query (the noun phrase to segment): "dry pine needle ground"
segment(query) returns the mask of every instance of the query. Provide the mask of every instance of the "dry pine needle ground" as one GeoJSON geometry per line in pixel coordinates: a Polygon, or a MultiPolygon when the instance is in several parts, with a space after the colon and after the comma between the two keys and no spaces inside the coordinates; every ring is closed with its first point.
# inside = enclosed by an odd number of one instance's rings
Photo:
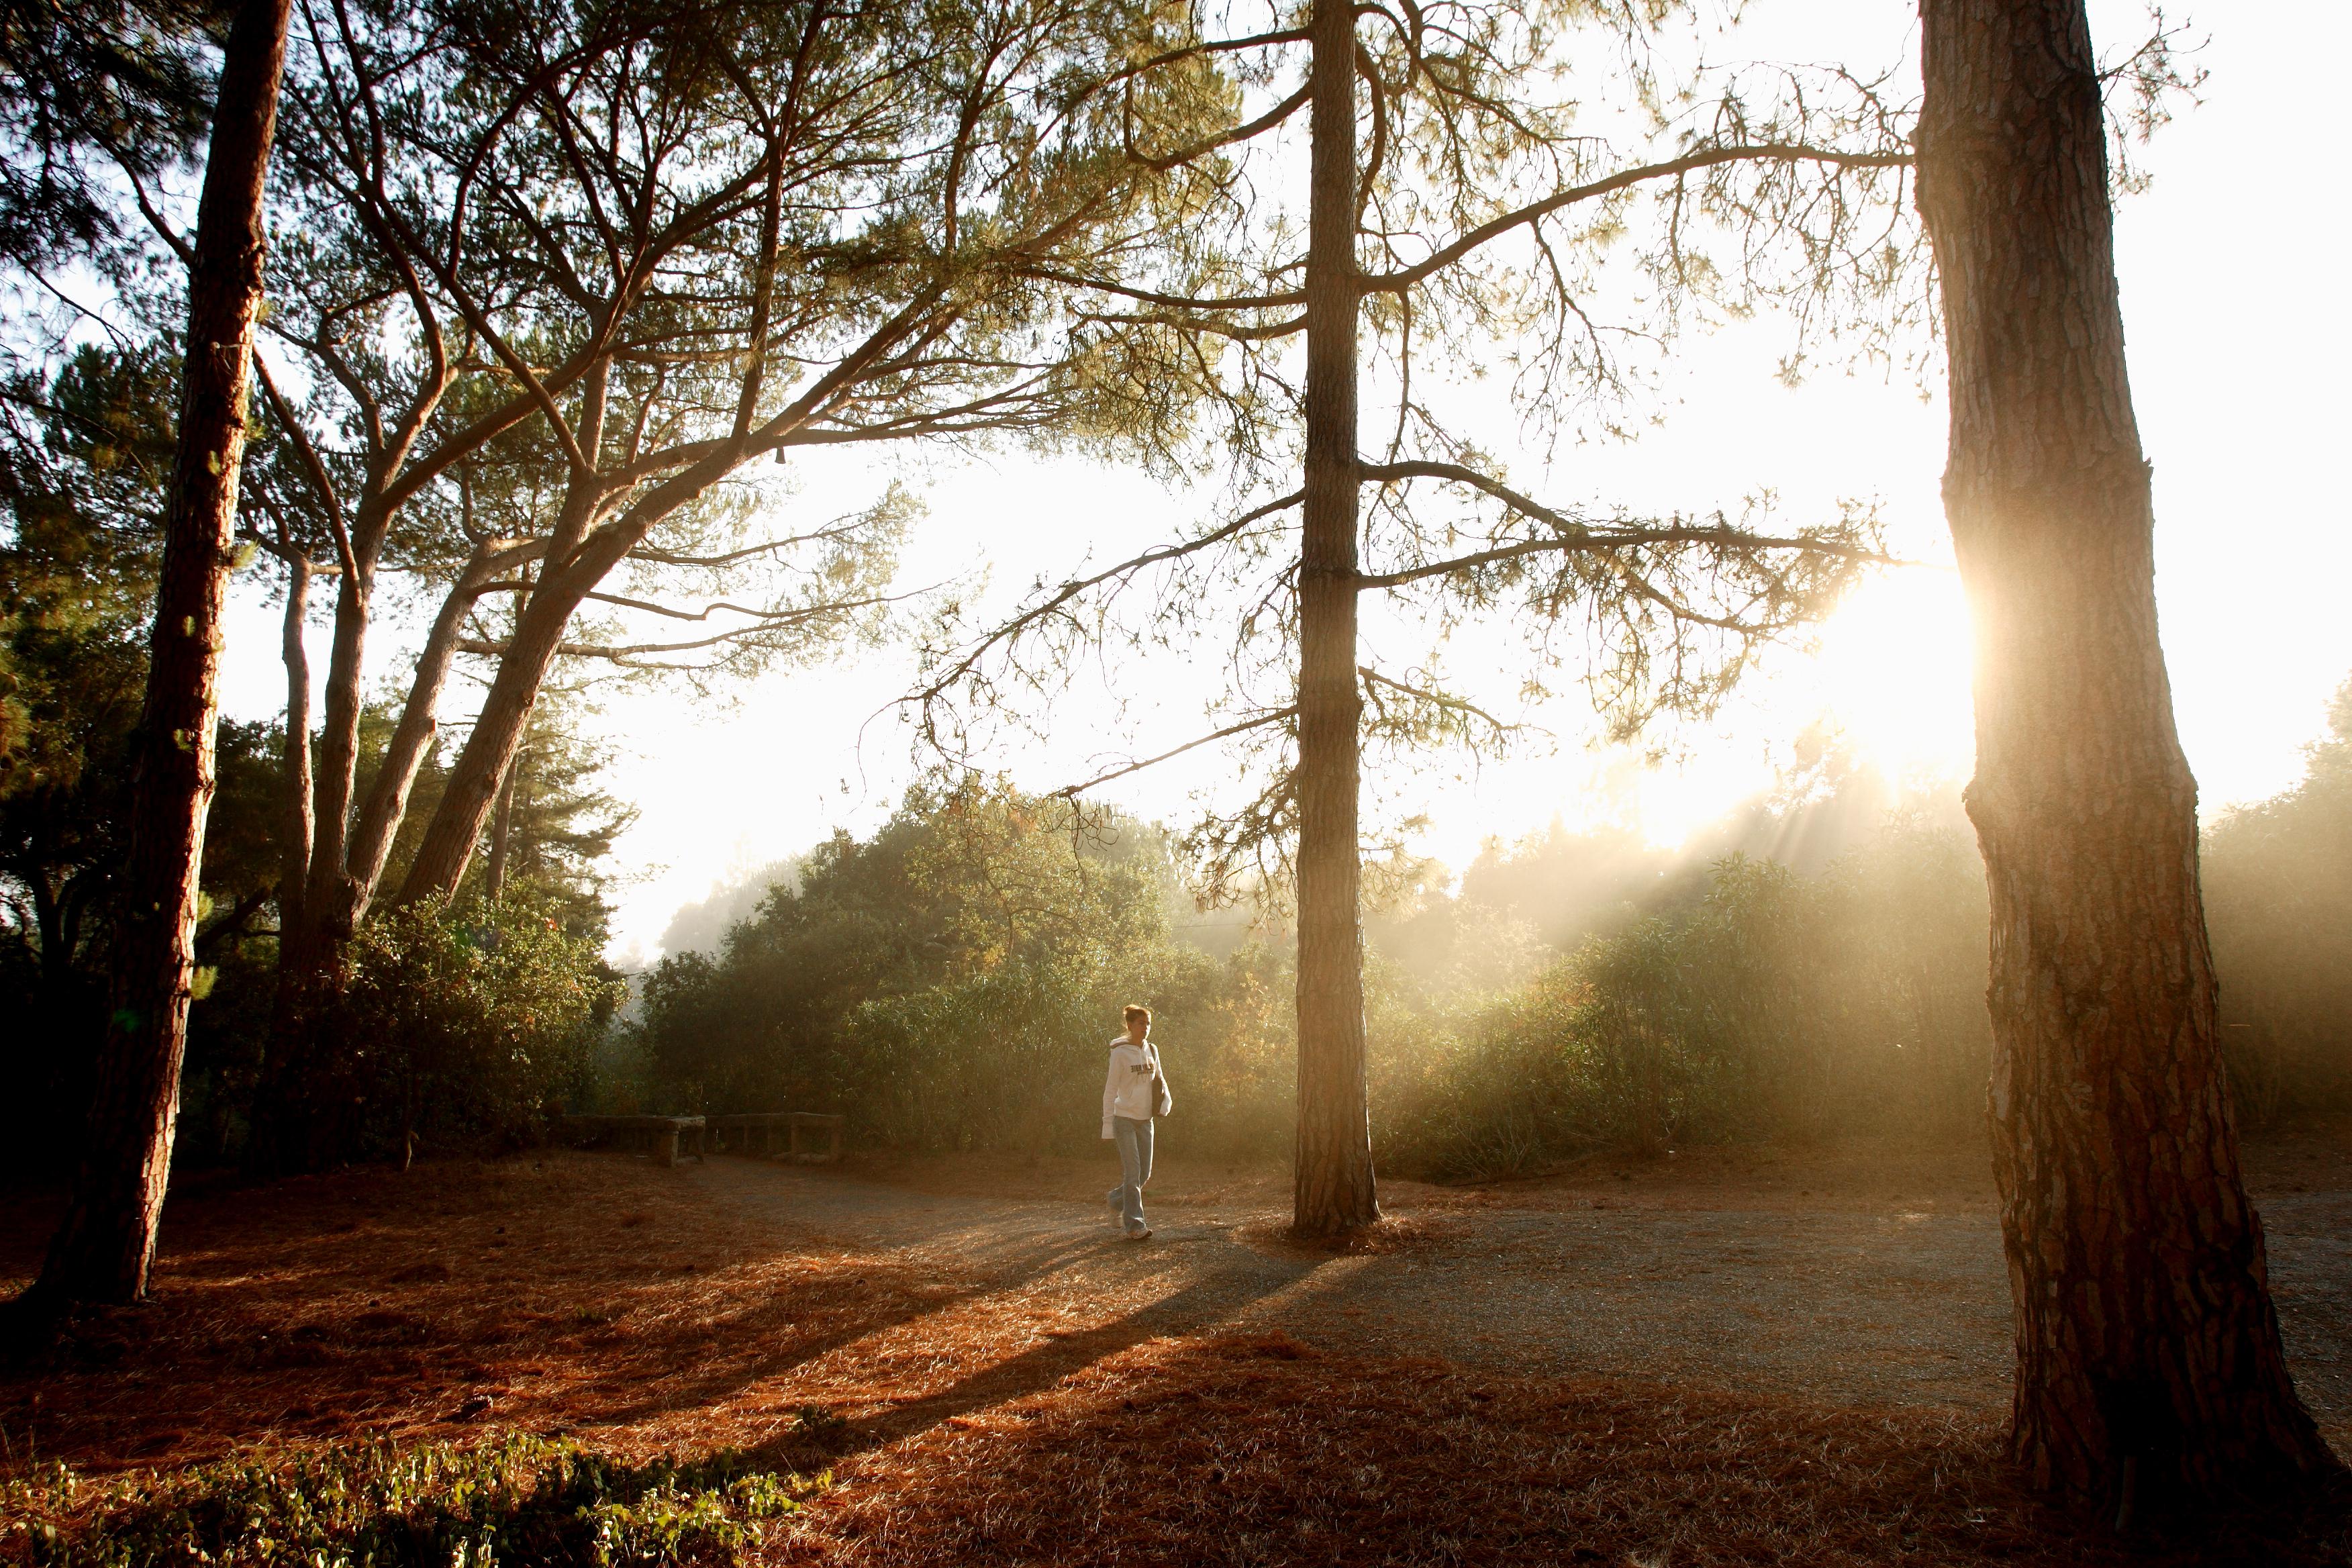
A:
{"type": "MultiPolygon", "coordinates": [[[[175,1198],[153,1307],[79,1321],[58,1342],[0,1370],[0,1430],[9,1468],[59,1458],[86,1468],[167,1468],[263,1444],[297,1447],[363,1436],[459,1440],[503,1428],[566,1433],[625,1458],[749,1448],[782,1468],[834,1468],[837,1488],[771,1532],[759,1555],[792,1564],[1618,1563],[1623,1564],[2352,1563],[2339,1517],[2322,1508],[2258,1515],[2199,1542],[2113,1535],[2041,1510],[2007,1479],[1995,1421],[1945,1410],[1862,1411],[1684,1388],[1508,1376],[1254,1331],[1095,1342],[1084,1319],[1042,1331],[1036,1303],[1013,1290],[719,1211],[667,1174],[623,1159],[555,1155],[242,1187],[222,1183],[175,1198]],[[1036,1379],[991,1379],[1044,1342],[1057,1352],[1036,1379]]],[[[30,1276],[48,1211],[22,1203],[0,1235],[0,1276],[30,1276]]]]}

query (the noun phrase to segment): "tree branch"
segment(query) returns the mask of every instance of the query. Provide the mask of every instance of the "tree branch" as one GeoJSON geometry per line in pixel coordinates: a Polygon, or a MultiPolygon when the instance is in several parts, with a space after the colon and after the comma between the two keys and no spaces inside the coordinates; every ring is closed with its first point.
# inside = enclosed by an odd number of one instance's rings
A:
{"type": "Polygon", "coordinates": [[[1078,795],[1099,785],[1149,768],[1184,753],[1228,737],[1295,717],[1298,710],[1295,704],[1268,711],[1199,737],[1155,756],[1124,765],[1087,781],[1052,792],[1055,797],[1076,799],[1078,795]]]}
{"type": "Polygon", "coordinates": [[[1366,275],[1360,285],[1369,292],[1402,292],[1499,237],[1570,206],[1656,179],[1675,177],[1737,162],[1824,163],[1844,170],[1910,167],[1916,162],[1908,153],[1855,153],[1807,146],[1762,143],[1718,147],[1660,163],[1629,168],[1598,181],[1560,191],[1471,229],[1412,266],[1392,273],[1366,275]]]}

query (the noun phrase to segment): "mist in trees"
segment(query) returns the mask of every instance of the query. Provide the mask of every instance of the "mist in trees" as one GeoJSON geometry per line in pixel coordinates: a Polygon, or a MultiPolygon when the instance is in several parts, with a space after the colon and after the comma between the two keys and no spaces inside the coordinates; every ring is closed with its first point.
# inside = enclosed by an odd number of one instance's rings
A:
{"type": "MultiPolygon", "coordinates": [[[[1458,879],[1430,861],[1374,861],[1367,874],[1367,1079],[1377,1158],[1400,1174],[1453,1180],[1527,1176],[1607,1151],[1767,1142],[1801,1147],[1856,1136],[1965,1147],[1981,1135],[1991,1037],[1982,1005],[1987,887],[1957,801],[1943,795],[1889,805],[1866,777],[1849,775],[1844,789],[1759,804],[1683,853],[1555,831],[1487,847],[1458,879]],[[1792,840],[1841,846],[1792,865],[1769,854],[1792,840]]],[[[649,973],[610,1090],[624,1099],[721,1112],[780,1103],[862,1107],[874,1141],[905,1148],[1085,1151],[1098,1020],[1123,998],[1166,1009],[1161,1047],[1202,1113],[1187,1135],[1219,1155],[1278,1158],[1290,1147],[1296,934],[1279,919],[1228,931],[1194,927],[1169,829],[1120,818],[1092,825],[1066,803],[976,781],[917,789],[870,838],[840,835],[811,849],[710,952],[677,952],[649,973]]],[[[2340,740],[2316,749],[2305,784],[2216,823],[2206,840],[2218,889],[2213,931],[2231,1018],[2265,1019],[2263,1030],[2229,1030],[2227,1061],[2255,1125],[2352,1107],[2352,1066],[2337,1043],[2331,982],[2260,956],[2293,922],[2321,934],[2352,916],[2352,884],[2333,873],[2352,819],[2340,740]],[[2267,856],[2252,864],[2244,847],[2259,829],[2267,856]]]]}

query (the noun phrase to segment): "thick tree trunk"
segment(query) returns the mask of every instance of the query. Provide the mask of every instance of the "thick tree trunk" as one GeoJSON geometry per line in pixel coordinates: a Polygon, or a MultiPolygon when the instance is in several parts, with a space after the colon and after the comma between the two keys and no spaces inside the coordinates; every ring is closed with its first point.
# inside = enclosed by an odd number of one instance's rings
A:
{"type": "Polygon", "coordinates": [[[54,1300],[129,1301],[144,1296],[169,1169],[184,1051],[198,886],[206,816],[215,784],[215,687],[245,434],[253,321],[260,298],[265,239],[261,214],[286,41],[288,0],[250,0],[237,11],[225,50],[190,282],[189,335],[174,476],[137,749],[122,929],[114,960],[110,1021],[98,1063],[90,1123],[69,1206],[34,1290],[54,1300]]]}
{"type": "Polygon", "coordinates": [[[374,899],[394,840],[405,816],[411,792],[437,728],[437,706],[472,607],[500,572],[538,556],[542,547],[527,542],[492,540],[479,544],[448,593],[422,648],[399,721],[359,816],[348,847],[352,921],[362,918],[374,899]]]}
{"type": "Polygon", "coordinates": [[[1316,0],[1313,34],[1305,475],[1299,595],[1300,668],[1297,795],[1298,814],[1297,1110],[1294,1225],[1301,1234],[1329,1236],[1379,1218],[1370,1144],[1360,919],[1358,606],[1357,336],[1361,287],[1356,255],[1355,47],[1353,11],[1339,0],[1316,0]]]}
{"type": "MultiPolygon", "coordinates": [[[[257,1099],[248,1164],[257,1172],[278,1173],[312,1168],[323,1153],[332,1131],[315,1115],[321,1066],[317,1034],[322,1013],[337,988],[345,944],[373,902],[410,795],[436,731],[437,703],[462,634],[466,615],[499,570],[536,553],[536,546],[493,540],[478,546],[453,585],[420,652],[402,715],[351,831],[310,838],[313,800],[349,805],[348,786],[316,790],[289,765],[284,812],[289,821],[286,873],[299,891],[292,911],[282,910],[278,984],[261,1085],[257,1099]]],[[[357,682],[338,679],[331,668],[328,731],[342,738],[333,767],[349,768],[356,753],[357,682]]],[[[289,690],[289,760],[309,754],[292,748],[294,712],[299,700],[307,735],[308,668],[290,606],[285,656],[289,690]]],[[[364,624],[364,602],[349,627],[354,650],[364,624]]],[[[352,600],[339,600],[339,646],[352,600]]]]}
{"type": "Polygon", "coordinates": [[[2215,1024],[2215,985],[2199,894],[2194,783],[2176,737],[2154,601],[2151,492],[2130,405],[2113,254],[2100,89],[2082,0],[1924,0],[1920,199],[1940,269],[1950,361],[1951,440],[1944,498],[1977,631],[1977,772],[1967,795],[1988,870],[1991,904],[1992,1130],[2018,1332],[2012,1452],[2038,1485],[2087,1500],[2181,1485],[2201,1491],[2331,1469],[2336,1462],[2294,1395],[2267,1289],[2263,1229],[2245,1195],[2215,1024]]]}
{"type": "Polygon", "coordinates": [[[359,526],[353,530],[352,563],[339,580],[323,691],[320,731],[314,758],[313,841],[304,900],[308,925],[317,931],[348,937],[352,921],[344,917],[351,902],[346,863],[357,773],[365,642],[370,623],[375,552],[367,545],[378,530],[374,502],[362,502],[359,526]]]}
{"type": "Polygon", "coordinates": [[[280,872],[278,889],[279,942],[272,1013],[245,1158],[253,1169],[275,1173],[304,1163],[291,1148],[299,1063],[319,988],[322,945],[316,938],[319,912],[310,903],[315,853],[316,784],[312,771],[311,697],[306,632],[309,585],[312,573],[307,558],[293,556],[280,645],[288,693],[282,743],[280,872]]]}
{"type": "Polygon", "coordinates": [[[50,881],[47,869],[36,869],[24,879],[33,894],[37,931],[40,948],[40,968],[44,983],[53,995],[61,994],[66,981],[71,973],[72,943],[67,933],[67,901],[50,881]]]}
{"type": "Polygon", "coordinates": [[[371,615],[372,582],[386,518],[372,479],[341,562],[315,742],[310,733],[310,672],[306,639],[290,605],[280,649],[289,689],[280,819],[288,826],[282,858],[279,941],[271,1019],[254,1101],[245,1163],[257,1173],[277,1174],[310,1168],[318,1126],[307,1111],[315,1061],[315,1027],[322,1002],[331,992],[343,942],[352,931],[352,888],[344,868],[358,755],[364,649],[371,615]]]}

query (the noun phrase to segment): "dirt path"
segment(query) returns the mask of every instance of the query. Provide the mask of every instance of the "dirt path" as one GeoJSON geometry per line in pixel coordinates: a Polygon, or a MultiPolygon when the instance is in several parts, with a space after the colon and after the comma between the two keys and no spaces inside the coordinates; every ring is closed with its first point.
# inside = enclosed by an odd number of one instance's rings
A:
{"type": "MultiPolygon", "coordinates": [[[[2009,1394],[2008,1288],[1994,1212],[1981,1191],[1791,1205],[1781,1193],[1710,1182],[1623,1198],[1558,1187],[1462,1195],[1407,1186],[1389,1202],[1400,1235],[1386,1251],[1323,1257],[1284,1245],[1264,1186],[1193,1192],[1155,1205],[1153,1241],[1125,1243],[1086,1200],[943,1194],[837,1173],[719,1161],[687,1176],[719,1205],[910,1268],[956,1289],[964,1311],[1012,1309],[1036,1321],[1037,1376],[1116,1342],[1226,1328],[1286,1331],[1309,1342],[1389,1354],[1427,1354],[1499,1372],[1628,1376],[1863,1405],[1894,1404],[1997,1409],[2009,1394]],[[1056,1335],[1071,1342],[1068,1356],[1051,1355],[1056,1335]]],[[[2352,1191],[2263,1193],[2283,1321],[2306,1399],[2338,1441],[2352,1437],[2352,1191]]]]}

